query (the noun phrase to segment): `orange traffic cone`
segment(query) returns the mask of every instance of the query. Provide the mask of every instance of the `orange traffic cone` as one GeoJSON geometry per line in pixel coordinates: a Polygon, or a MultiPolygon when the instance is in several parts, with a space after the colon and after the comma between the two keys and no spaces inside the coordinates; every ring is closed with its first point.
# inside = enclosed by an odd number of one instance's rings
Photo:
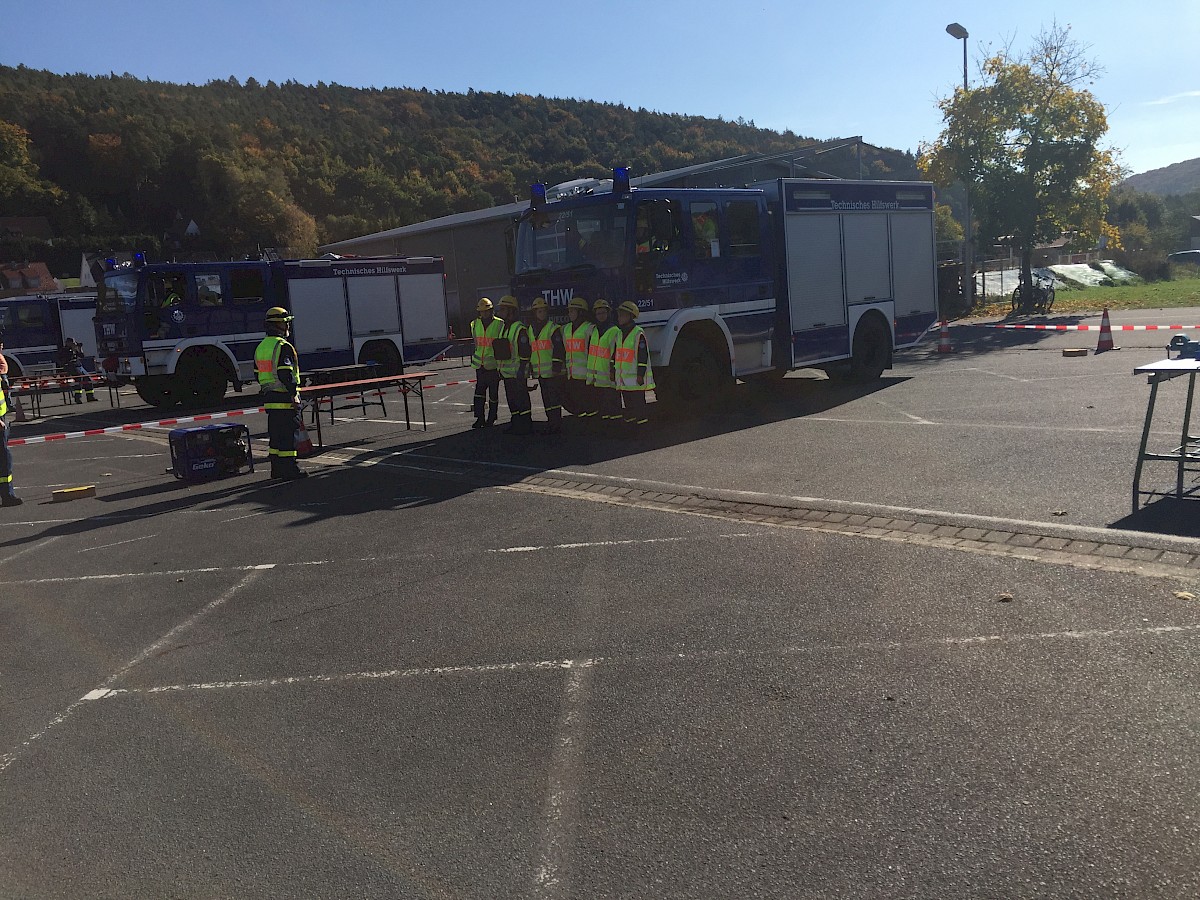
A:
{"type": "Polygon", "coordinates": [[[950,342],[948,327],[948,322],[942,319],[939,336],[939,341],[937,349],[937,353],[946,353],[953,352],[953,348],[950,342]]]}
{"type": "Polygon", "coordinates": [[[314,451],[314,446],[310,438],[304,423],[302,411],[296,416],[295,443],[295,447],[298,457],[303,458],[312,455],[314,451]]]}
{"type": "Polygon", "coordinates": [[[25,412],[22,405],[20,395],[13,394],[15,413],[15,423],[22,423],[27,421],[25,412]]]}
{"type": "Polygon", "coordinates": [[[1103,314],[1099,338],[1095,353],[1098,354],[1110,350],[1117,350],[1121,348],[1114,346],[1108,309],[1105,307],[1103,314]]]}

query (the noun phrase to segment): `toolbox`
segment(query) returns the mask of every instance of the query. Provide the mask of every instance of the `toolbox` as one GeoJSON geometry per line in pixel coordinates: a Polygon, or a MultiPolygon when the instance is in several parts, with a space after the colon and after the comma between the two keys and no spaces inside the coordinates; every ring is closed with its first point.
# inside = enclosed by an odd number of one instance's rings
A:
{"type": "Polygon", "coordinates": [[[204,426],[173,429],[169,434],[172,472],[176,478],[188,481],[202,481],[238,475],[244,468],[253,473],[254,465],[249,430],[244,424],[213,424],[204,426]]]}

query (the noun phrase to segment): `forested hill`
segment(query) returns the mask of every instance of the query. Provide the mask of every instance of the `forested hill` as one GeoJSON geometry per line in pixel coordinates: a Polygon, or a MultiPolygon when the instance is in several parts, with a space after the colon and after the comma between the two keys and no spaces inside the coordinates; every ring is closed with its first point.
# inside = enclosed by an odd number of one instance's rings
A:
{"type": "Polygon", "coordinates": [[[1163,196],[1180,195],[1200,191],[1200,157],[1132,176],[1123,182],[1121,186],[1138,191],[1163,196]]]}
{"type": "MultiPolygon", "coordinates": [[[[603,177],[614,164],[629,164],[635,176],[748,153],[788,151],[812,139],[757,128],[751,123],[651,112],[591,101],[473,92],[462,94],[408,88],[362,89],[323,84],[221,81],[199,86],[144,81],[130,76],[61,75],[24,68],[0,67],[0,216],[49,215],[59,237],[100,240],[121,235],[163,235],[178,214],[199,224],[204,248],[235,253],[259,245],[311,248],[325,242],[523,198],[531,181],[554,183],[584,176],[603,177]]],[[[864,148],[871,177],[916,177],[910,154],[864,148]]]]}

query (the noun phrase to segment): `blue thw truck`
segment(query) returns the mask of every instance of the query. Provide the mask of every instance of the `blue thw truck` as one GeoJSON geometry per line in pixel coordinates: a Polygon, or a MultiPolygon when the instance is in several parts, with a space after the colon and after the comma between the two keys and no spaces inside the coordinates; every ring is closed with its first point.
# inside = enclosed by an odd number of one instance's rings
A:
{"type": "Polygon", "coordinates": [[[17,377],[54,369],[57,355],[68,337],[78,340],[83,347],[85,367],[91,368],[96,349],[93,321],[96,309],[96,295],[92,293],[29,295],[0,299],[0,329],[4,334],[4,356],[8,359],[10,376],[17,377]]]}
{"type": "Polygon", "coordinates": [[[626,169],[615,169],[613,180],[549,201],[545,185],[533,185],[530,206],[516,224],[512,289],[523,309],[539,296],[561,311],[574,296],[617,303],[635,300],[649,344],[660,400],[691,404],[719,394],[735,380],[772,380],[798,368],[817,368],[858,381],[876,380],[891,365],[893,351],[914,346],[938,319],[933,185],[921,182],[857,181],[784,178],[743,188],[632,188],[626,169]]]}
{"type": "Polygon", "coordinates": [[[449,346],[443,259],[431,257],[372,257],[292,260],[253,260],[217,263],[165,263],[120,265],[106,272],[99,287],[95,325],[97,346],[105,371],[132,381],[143,400],[157,407],[216,404],[231,383],[236,391],[256,382],[253,352],[265,334],[265,311],[278,305],[294,312],[293,336],[302,370],[374,362],[380,375],[401,373],[406,364],[431,360],[449,346]]]}

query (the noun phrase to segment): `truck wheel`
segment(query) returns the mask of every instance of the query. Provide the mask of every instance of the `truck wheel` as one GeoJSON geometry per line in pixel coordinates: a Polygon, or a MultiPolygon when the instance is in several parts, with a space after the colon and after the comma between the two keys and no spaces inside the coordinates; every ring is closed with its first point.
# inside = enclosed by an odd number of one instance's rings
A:
{"type": "Polygon", "coordinates": [[[218,405],[224,397],[228,381],[228,376],[219,361],[207,355],[201,355],[193,351],[185,354],[180,361],[175,374],[176,392],[181,402],[187,407],[206,407],[218,405]]]}
{"type": "Polygon", "coordinates": [[[728,398],[733,382],[732,376],[729,370],[706,343],[691,337],[681,337],[674,351],[668,379],[669,390],[668,395],[673,405],[680,409],[695,412],[719,409],[728,398]]]}
{"type": "Polygon", "coordinates": [[[156,408],[171,408],[180,402],[180,397],[175,376],[157,375],[138,378],[135,382],[135,388],[140,398],[149,405],[156,408]]]}
{"type": "Polygon", "coordinates": [[[886,325],[875,315],[871,314],[863,317],[856,326],[850,363],[850,381],[854,383],[867,383],[879,379],[888,366],[891,350],[891,338],[886,325]]]}
{"type": "Polygon", "coordinates": [[[377,375],[381,377],[400,374],[403,366],[401,355],[390,341],[372,341],[364,345],[359,355],[359,363],[363,364],[373,361],[377,366],[377,375]]]}

